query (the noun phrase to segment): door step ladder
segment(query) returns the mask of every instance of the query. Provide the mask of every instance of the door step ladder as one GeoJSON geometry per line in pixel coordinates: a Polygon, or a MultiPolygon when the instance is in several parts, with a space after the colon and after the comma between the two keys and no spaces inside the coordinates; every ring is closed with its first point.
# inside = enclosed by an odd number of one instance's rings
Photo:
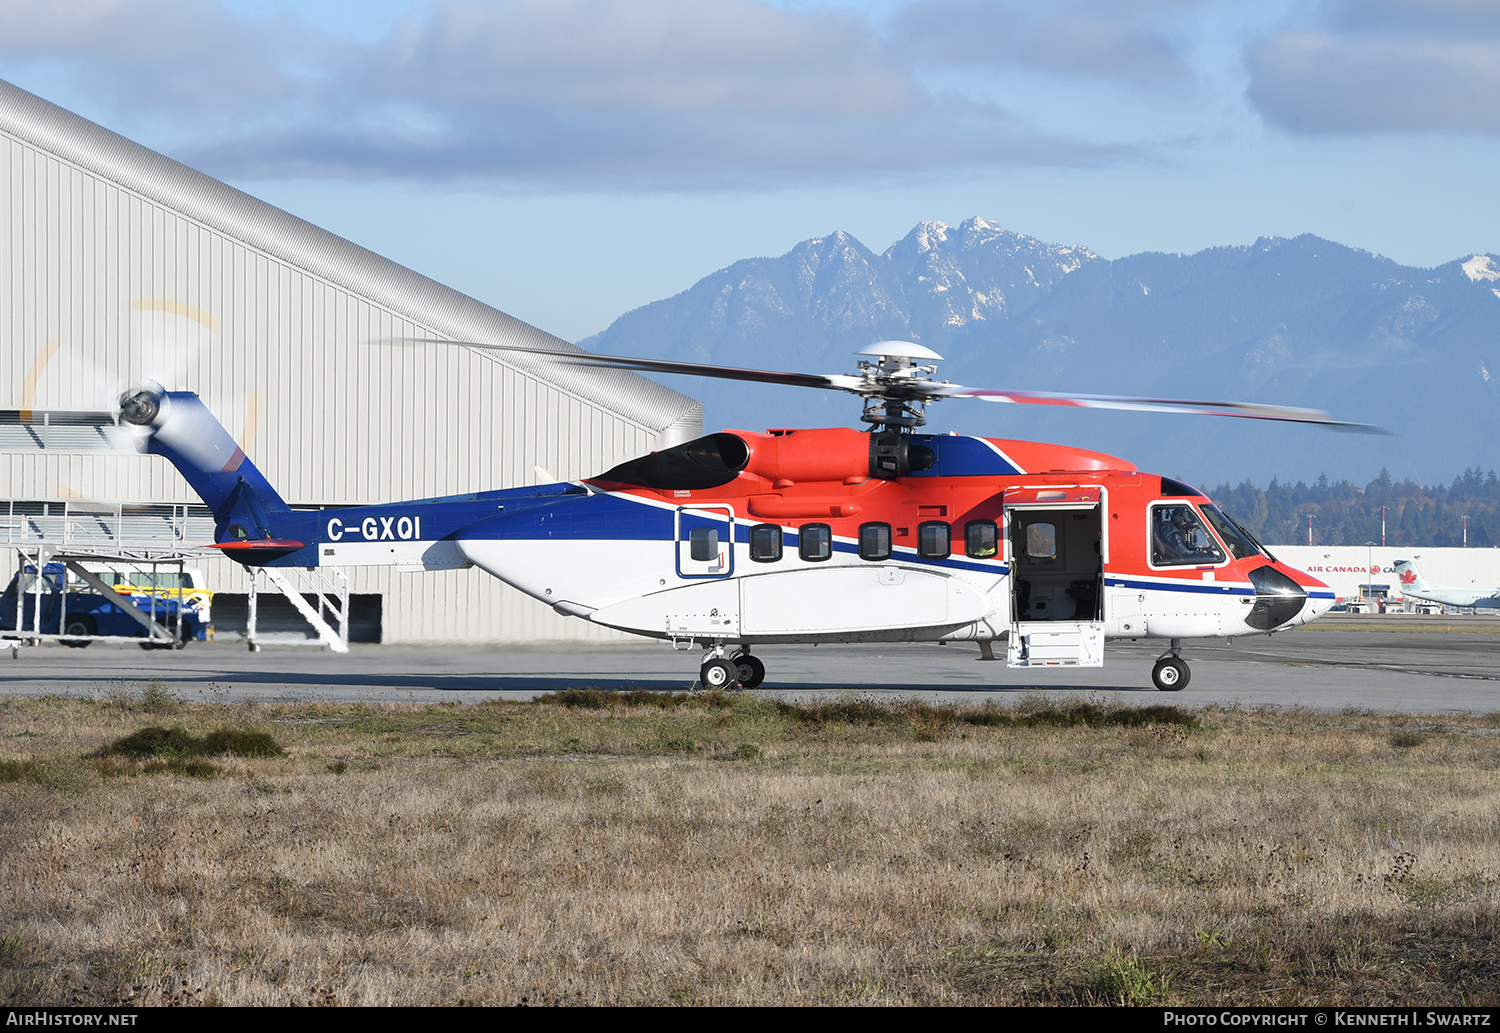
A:
{"type": "Polygon", "coordinates": [[[1057,621],[1053,622],[1026,622],[1012,625],[1008,641],[1007,664],[1012,667],[1063,666],[1086,667],[1103,667],[1104,631],[1102,623],[1057,621]]]}

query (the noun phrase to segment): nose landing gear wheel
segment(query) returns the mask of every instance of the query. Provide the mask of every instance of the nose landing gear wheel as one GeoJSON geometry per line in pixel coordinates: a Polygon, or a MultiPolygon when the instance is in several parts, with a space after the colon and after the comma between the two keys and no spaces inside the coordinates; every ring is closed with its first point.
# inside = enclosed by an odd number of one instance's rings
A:
{"type": "Polygon", "coordinates": [[[750,654],[743,654],[734,659],[738,684],[745,689],[755,689],[763,682],[766,671],[762,661],[750,654]]]}
{"type": "Polygon", "coordinates": [[[1185,688],[1190,680],[1190,671],[1188,665],[1178,657],[1166,656],[1159,659],[1153,667],[1152,680],[1155,687],[1162,691],[1179,691],[1185,688]]]}
{"type": "Polygon", "coordinates": [[[737,683],[737,665],[728,660],[721,658],[715,658],[704,663],[700,669],[700,682],[704,688],[711,690],[726,690],[734,688],[737,683]]]}

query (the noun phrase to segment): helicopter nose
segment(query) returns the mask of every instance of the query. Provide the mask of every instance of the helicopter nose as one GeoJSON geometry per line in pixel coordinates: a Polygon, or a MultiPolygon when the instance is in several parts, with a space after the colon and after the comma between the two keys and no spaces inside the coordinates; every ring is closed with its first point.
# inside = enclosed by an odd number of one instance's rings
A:
{"type": "Polygon", "coordinates": [[[1298,579],[1270,564],[1250,572],[1249,578],[1256,590],[1255,604],[1245,619],[1246,624],[1258,631],[1267,631],[1304,625],[1326,614],[1335,603],[1335,594],[1328,586],[1300,571],[1291,571],[1298,579]]]}
{"type": "Polygon", "coordinates": [[[1286,626],[1303,623],[1312,617],[1306,616],[1310,602],[1309,593],[1288,575],[1269,564],[1249,572],[1248,576],[1255,590],[1255,601],[1251,610],[1244,618],[1247,625],[1255,630],[1268,632],[1286,626]]]}

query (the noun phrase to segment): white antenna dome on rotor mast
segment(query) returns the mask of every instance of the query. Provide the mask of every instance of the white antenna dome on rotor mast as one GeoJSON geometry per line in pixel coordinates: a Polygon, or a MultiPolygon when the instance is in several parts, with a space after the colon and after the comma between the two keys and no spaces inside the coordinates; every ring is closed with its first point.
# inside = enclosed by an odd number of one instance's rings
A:
{"type": "Polygon", "coordinates": [[[941,361],[944,357],[930,349],[910,341],[888,340],[873,343],[857,350],[854,354],[888,358],[903,358],[930,361],[941,361]]]}

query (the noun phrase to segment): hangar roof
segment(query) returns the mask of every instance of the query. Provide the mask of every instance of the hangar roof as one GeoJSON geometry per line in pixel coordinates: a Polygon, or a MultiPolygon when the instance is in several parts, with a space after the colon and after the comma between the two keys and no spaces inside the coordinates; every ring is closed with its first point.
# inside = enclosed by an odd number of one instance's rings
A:
{"type": "MultiPolygon", "coordinates": [[[[256,249],[358,295],[451,339],[584,352],[574,345],[124,137],[0,79],[0,130],[256,249]]],[[[701,427],[701,406],[694,399],[630,372],[571,366],[510,352],[500,361],[659,432],[677,424],[678,438],[694,436],[701,427]]]]}

